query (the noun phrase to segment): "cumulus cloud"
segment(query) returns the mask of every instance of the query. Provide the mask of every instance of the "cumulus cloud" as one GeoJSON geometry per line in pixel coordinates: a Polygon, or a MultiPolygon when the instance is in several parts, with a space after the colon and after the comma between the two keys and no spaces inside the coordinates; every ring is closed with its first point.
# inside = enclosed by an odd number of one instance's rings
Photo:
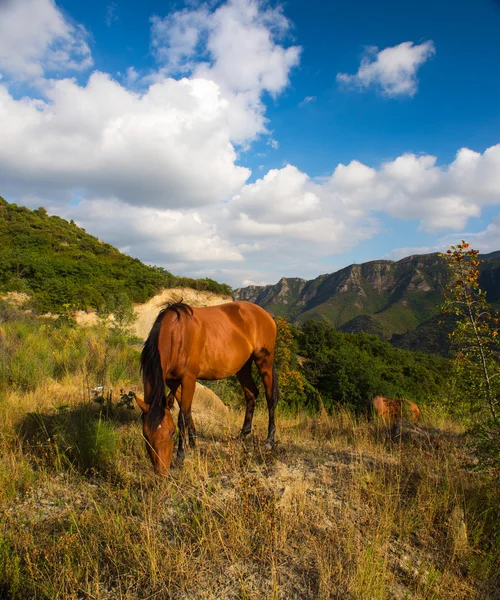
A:
{"type": "Polygon", "coordinates": [[[435,46],[431,40],[418,45],[408,41],[393,47],[389,47],[380,51],[376,46],[366,48],[364,55],[357,73],[353,75],[342,73],[337,73],[337,81],[342,84],[355,89],[365,89],[373,87],[379,90],[385,95],[390,97],[403,96],[414,96],[418,88],[417,71],[425,62],[435,54],[435,46]]]}
{"type": "Polygon", "coordinates": [[[400,220],[419,220],[420,228],[430,232],[451,230],[461,232],[470,217],[479,216],[484,205],[500,204],[500,144],[480,154],[461,148],[452,164],[437,167],[436,156],[406,154],[375,168],[353,161],[347,165],[338,165],[330,176],[317,182],[292,165],[269,171],[265,176],[246,186],[228,202],[226,218],[219,223],[228,238],[241,240],[240,248],[243,254],[257,260],[271,260],[295,259],[303,254],[312,257],[326,256],[345,252],[384,229],[380,220],[384,214],[400,220]]]}
{"type": "Polygon", "coordinates": [[[255,259],[272,261],[290,259],[299,256],[317,257],[344,252],[354,247],[357,243],[374,235],[379,229],[379,222],[367,212],[360,217],[351,215],[348,210],[337,202],[327,184],[318,184],[307,175],[292,165],[286,165],[283,169],[272,169],[262,178],[251,184],[245,185],[239,194],[233,197],[227,207],[228,215],[226,221],[222,223],[231,238],[238,238],[245,247],[245,253],[251,253],[255,259]]]}
{"type": "Polygon", "coordinates": [[[347,208],[362,213],[367,210],[384,212],[398,219],[419,219],[421,229],[432,232],[441,229],[460,230],[465,226],[469,218],[480,215],[482,206],[500,203],[500,180],[498,175],[500,166],[500,144],[489,148],[482,154],[464,148],[459,150],[454,161],[446,166],[438,166],[436,157],[428,155],[405,154],[384,164],[377,170],[353,160],[349,165],[338,165],[328,183],[347,208]]]}
{"type": "Polygon", "coordinates": [[[213,80],[219,85],[223,96],[229,101],[228,114],[233,140],[238,143],[243,143],[266,131],[262,94],[266,92],[275,97],[288,85],[290,70],[299,63],[300,49],[297,45],[285,48],[281,42],[291,25],[279,8],[271,9],[259,0],[230,0],[212,12],[203,6],[195,10],[186,9],[172,14],[163,19],[156,17],[152,23],[152,47],[157,60],[164,65],[159,73],[184,73],[213,80]]]}
{"type": "MultiPolygon", "coordinates": [[[[281,93],[288,83],[291,70],[298,62],[301,48],[284,44],[290,24],[281,12],[255,0],[232,0],[209,10],[205,5],[152,21],[152,46],[160,67],[147,81],[131,66],[125,77],[127,85],[118,83],[111,75],[95,71],[84,84],[67,78],[47,78],[53,69],[83,68],[91,60],[83,29],[68,22],[50,0],[5,0],[0,6],[0,67],[8,76],[0,81],[0,130],[9,143],[0,145],[0,178],[6,198],[33,206],[45,205],[50,212],[71,218],[92,233],[147,262],[194,275],[218,274],[235,286],[243,281],[274,281],[283,273],[313,276],[326,257],[345,252],[383,230],[383,214],[398,219],[415,219],[425,231],[462,231],[471,217],[480,215],[483,206],[500,204],[500,144],[481,153],[461,148],[452,164],[440,166],[434,156],[405,154],[376,167],[356,161],[335,167],[330,176],[317,181],[292,164],[272,170],[249,184],[250,170],[238,165],[237,143],[240,151],[256,137],[267,132],[263,97],[281,93]],[[12,80],[23,81],[43,78],[43,98],[17,98],[10,88],[12,80]],[[26,7],[32,7],[39,20],[27,18],[26,7]],[[8,44],[2,30],[11,36],[8,44]]],[[[386,78],[364,78],[389,93],[411,93],[420,59],[412,54],[418,47],[408,42],[412,60],[403,61],[384,50],[372,61],[386,78]]],[[[483,235],[492,241],[500,226],[495,220],[483,235]]],[[[279,142],[269,136],[268,144],[275,148],[279,142]]]]}
{"type": "Polygon", "coordinates": [[[478,232],[462,231],[456,234],[443,236],[435,244],[426,246],[403,247],[395,249],[383,257],[390,260],[397,260],[413,254],[424,254],[438,252],[444,253],[451,245],[455,245],[464,240],[471,244],[475,248],[479,250],[481,254],[486,254],[499,250],[500,230],[500,216],[495,216],[485,229],[478,232]]]}
{"type": "Polygon", "coordinates": [[[0,174],[6,193],[15,194],[40,193],[65,201],[72,196],[72,190],[79,189],[84,195],[121,198],[132,204],[174,208],[189,208],[218,202],[236,192],[249,176],[250,170],[235,165],[236,153],[231,143],[227,115],[227,105],[214,82],[202,79],[166,79],[152,86],[143,94],[132,93],[105,74],[95,72],[84,87],[69,79],[52,81],[46,90],[47,100],[14,99],[5,87],[0,84],[0,128],[9,144],[0,145],[0,174]]]}
{"type": "Polygon", "coordinates": [[[257,219],[262,223],[278,223],[285,224],[306,218],[315,212],[320,202],[319,198],[314,192],[314,187],[310,184],[308,176],[290,164],[283,168],[270,170],[264,177],[251,184],[245,186],[240,193],[232,199],[230,206],[234,216],[243,214],[248,218],[257,219]]]}
{"type": "Polygon", "coordinates": [[[47,73],[62,72],[89,68],[93,63],[90,50],[87,41],[88,35],[83,26],[71,24],[63,15],[52,0],[1,0],[0,5],[0,71],[19,80],[36,80],[44,77],[47,73]]]}
{"type": "Polygon", "coordinates": [[[68,206],[57,212],[73,219],[81,226],[108,242],[132,252],[134,256],[140,256],[144,261],[159,264],[171,262],[184,264],[189,263],[192,270],[195,265],[213,263],[222,264],[242,261],[243,257],[238,248],[220,236],[214,223],[207,223],[198,212],[188,212],[127,205],[118,199],[108,199],[92,198],[81,202],[76,206],[68,206]]]}

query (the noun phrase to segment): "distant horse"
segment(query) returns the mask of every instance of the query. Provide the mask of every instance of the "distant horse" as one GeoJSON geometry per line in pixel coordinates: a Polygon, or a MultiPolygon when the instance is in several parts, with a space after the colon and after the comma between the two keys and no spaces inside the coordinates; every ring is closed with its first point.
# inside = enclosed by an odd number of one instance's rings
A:
{"type": "Polygon", "coordinates": [[[420,416],[420,410],[416,404],[411,401],[404,399],[391,399],[376,395],[373,399],[373,407],[376,412],[382,419],[386,425],[393,425],[402,420],[406,414],[409,416],[413,424],[416,424],[420,416]]]}
{"type": "Polygon", "coordinates": [[[240,436],[244,437],[251,432],[253,416],[258,390],[252,376],[252,363],[255,362],[265,389],[269,418],[266,445],[271,448],[274,444],[275,427],[274,410],[279,397],[274,362],[277,329],[274,320],[265,310],[254,304],[242,301],[202,308],[193,308],[181,302],[168,305],[159,314],[144,345],[141,357],[141,365],[144,387],[144,400],[136,396],[136,400],[143,413],[143,430],[147,449],[156,474],[168,475],[173,452],[175,427],[170,410],[176,396],[180,408],[178,420],[179,432],[178,461],[182,463],[186,444],[186,428],[191,448],[195,445],[195,428],[191,415],[191,406],[197,379],[216,380],[236,375],[243,389],[246,401],[246,413],[240,436]],[[171,392],[167,398],[165,392],[165,382],[171,392]]]}

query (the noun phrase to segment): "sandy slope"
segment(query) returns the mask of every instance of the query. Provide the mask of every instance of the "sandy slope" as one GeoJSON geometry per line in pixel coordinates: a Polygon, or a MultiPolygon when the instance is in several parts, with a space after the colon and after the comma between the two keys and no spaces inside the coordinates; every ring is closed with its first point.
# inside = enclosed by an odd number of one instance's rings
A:
{"type": "MultiPolygon", "coordinates": [[[[157,315],[160,310],[165,303],[169,302],[182,300],[189,305],[197,307],[211,306],[231,301],[231,298],[213,293],[208,291],[199,291],[189,288],[173,288],[164,290],[144,304],[135,304],[134,308],[137,318],[132,328],[135,335],[143,339],[146,338],[157,315]]],[[[78,324],[82,326],[93,325],[97,323],[97,317],[95,312],[78,311],[75,316],[78,324]]]]}

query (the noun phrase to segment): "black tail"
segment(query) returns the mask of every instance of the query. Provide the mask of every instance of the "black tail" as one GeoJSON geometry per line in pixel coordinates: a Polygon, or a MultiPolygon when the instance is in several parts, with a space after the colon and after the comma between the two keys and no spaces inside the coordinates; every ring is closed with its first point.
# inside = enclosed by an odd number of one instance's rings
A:
{"type": "Polygon", "coordinates": [[[277,404],[279,399],[278,378],[277,376],[275,364],[273,362],[272,373],[273,380],[272,385],[272,393],[273,405],[275,408],[277,404]]]}
{"type": "Polygon", "coordinates": [[[165,392],[165,385],[158,346],[159,336],[163,317],[166,311],[162,310],[159,314],[144,345],[141,355],[141,370],[144,380],[150,385],[150,395],[144,400],[151,406],[146,417],[151,428],[156,429],[163,419],[165,414],[166,397],[165,392]]]}

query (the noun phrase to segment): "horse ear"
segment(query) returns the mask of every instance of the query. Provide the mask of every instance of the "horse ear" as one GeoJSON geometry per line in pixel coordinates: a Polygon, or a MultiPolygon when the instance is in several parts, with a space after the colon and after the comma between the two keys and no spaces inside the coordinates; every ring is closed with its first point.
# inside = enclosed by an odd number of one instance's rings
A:
{"type": "Polygon", "coordinates": [[[150,405],[148,404],[142,399],[137,395],[134,393],[135,400],[142,411],[143,413],[147,413],[149,411],[150,407],[150,405]]]}

